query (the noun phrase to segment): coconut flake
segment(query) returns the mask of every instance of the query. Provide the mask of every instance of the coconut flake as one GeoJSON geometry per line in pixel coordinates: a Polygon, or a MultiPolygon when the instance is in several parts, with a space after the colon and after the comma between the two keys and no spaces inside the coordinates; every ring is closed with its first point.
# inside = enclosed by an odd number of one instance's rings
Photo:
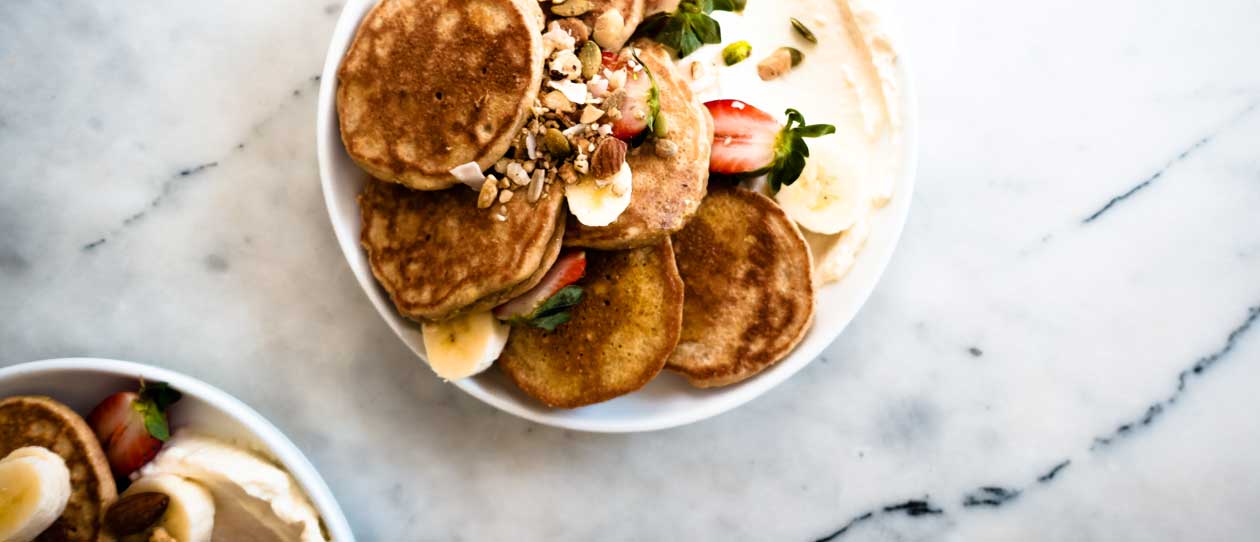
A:
{"type": "Polygon", "coordinates": [[[549,86],[559,91],[574,104],[581,105],[586,103],[588,91],[586,85],[582,83],[573,81],[548,81],[549,86]]]}
{"type": "Polygon", "coordinates": [[[449,171],[455,178],[475,191],[480,191],[485,181],[485,177],[481,169],[480,165],[475,162],[471,162],[455,167],[449,171]]]}

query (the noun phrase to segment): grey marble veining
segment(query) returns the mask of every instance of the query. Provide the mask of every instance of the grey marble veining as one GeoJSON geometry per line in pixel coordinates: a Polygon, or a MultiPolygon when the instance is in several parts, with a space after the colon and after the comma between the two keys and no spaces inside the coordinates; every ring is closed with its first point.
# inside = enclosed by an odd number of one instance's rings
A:
{"type": "Polygon", "coordinates": [[[318,187],[313,140],[316,76],[339,8],[335,3],[237,0],[206,4],[12,0],[0,8],[0,365],[73,354],[130,359],[175,368],[227,389],[268,416],[304,449],[334,489],[361,540],[1096,540],[1249,540],[1260,536],[1260,394],[1260,128],[1260,5],[1251,0],[1112,2],[900,1],[904,48],[913,64],[921,105],[921,168],[910,221],[889,273],[855,322],[817,363],[758,400],[718,418],[684,428],[643,435],[590,435],[549,429],[502,414],[435,380],[392,335],[360,293],[334,242],[318,187]]]}

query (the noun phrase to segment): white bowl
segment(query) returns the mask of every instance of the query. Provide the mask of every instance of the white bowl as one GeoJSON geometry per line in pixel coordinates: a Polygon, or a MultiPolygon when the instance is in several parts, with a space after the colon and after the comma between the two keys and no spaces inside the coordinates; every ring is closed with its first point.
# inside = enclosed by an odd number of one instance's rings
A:
{"type": "Polygon", "coordinates": [[[45,395],[62,402],[81,414],[88,412],[109,394],[134,388],[140,378],[168,383],[183,394],[183,399],[171,408],[171,418],[173,427],[194,426],[200,432],[246,445],[269,454],[291,473],[305,491],[320,514],[333,542],[353,542],[355,538],[344,515],[326,484],[311,464],[289,439],[258,413],[230,395],[197,379],[164,369],[130,362],[85,358],[69,358],[26,363],[0,369],[0,397],[19,395],[45,395]]]}
{"type": "MultiPolygon", "coordinates": [[[[895,248],[907,216],[912,195],[917,159],[916,102],[904,54],[898,61],[898,77],[901,84],[905,156],[892,203],[875,214],[868,243],[861,252],[853,269],[840,283],[819,290],[815,326],[790,356],[754,378],[733,386],[708,390],[694,389],[678,376],[665,371],[640,391],[600,404],[573,410],[549,409],[522,393],[498,371],[490,370],[480,376],[453,383],[467,393],[504,411],[540,423],[569,429],[596,432],[632,432],[658,430],[688,424],[728,411],[768,391],[812,362],[844,330],[874,289],[895,248]]],[[[347,3],[334,30],[321,79],[316,128],[318,157],[323,191],[336,237],[358,282],[389,326],[420,358],[425,357],[419,325],[400,316],[373,277],[360,242],[361,220],[356,198],[367,176],[348,156],[341,141],[335,99],[337,70],[361,20],[376,0],[352,0],[347,3]]]]}

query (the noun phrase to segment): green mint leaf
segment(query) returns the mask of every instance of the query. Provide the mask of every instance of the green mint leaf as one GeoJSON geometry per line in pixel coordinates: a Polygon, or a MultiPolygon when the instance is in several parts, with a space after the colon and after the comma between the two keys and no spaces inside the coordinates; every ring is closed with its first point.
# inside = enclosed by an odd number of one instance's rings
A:
{"type": "Polygon", "coordinates": [[[139,394],[142,400],[153,403],[159,411],[164,412],[172,405],[182,399],[182,393],[163,382],[142,382],[139,394]]]}
{"type": "Polygon", "coordinates": [[[646,37],[675,50],[680,58],[687,57],[705,44],[721,43],[721,31],[719,23],[707,14],[715,10],[732,11],[742,10],[746,2],[741,0],[684,0],[674,13],[653,15],[638,26],[634,37],[646,37]]]}
{"type": "Polygon", "coordinates": [[[530,325],[548,331],[553,331],[559,326],[567,322],[572,318],[570,312],[561,312],[554,314],[534,319],[530,321],[530,325]]]}
{"type": "Polygon", "coordinates": [[[577,305],[583,297],[584,292],[581,287],[574,285],[564,287],[549,298],[531,315],[531,319],[551,314],[577,305]]]}
{"type": "Polygon", "coordinates": [[[145,409],[144,416],[144,421],[146,429],[150,435],[159,440],[165,442],[170,438],[169,428],[165,414],[154,406],[145,409]]]}
{"type": "Polygon", "coordinates": [[[697,15],[691,17],[690,24],[696,38],[703,43],[719,43],[722,41],[720,25],[717,21],[706,15],[697,15]]]}

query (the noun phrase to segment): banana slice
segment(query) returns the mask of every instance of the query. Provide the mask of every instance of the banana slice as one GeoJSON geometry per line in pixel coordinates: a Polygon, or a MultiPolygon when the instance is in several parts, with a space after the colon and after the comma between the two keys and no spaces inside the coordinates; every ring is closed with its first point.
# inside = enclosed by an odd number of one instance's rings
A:
{"type": "Polygon", "coordinates": [[[63,513],[71,495],[70,474],[63,458],[43,447],[24,447],[13,451],[0,462],[0,539],[9,542],[28,542],[33,540],[49,527],[63,513]]]}
{"type": "Polygon", "coordinates": [[[833,135],[809,142],[811,154],[801,175],[794,184],[782,187],[775,197],[787,214],[803,228],[820,234],[835,234],[849,229],[870,211],[872,195],[870,189],[865,182],[869,161],[859,153],[839,153],[843,149],[833,135]]]}
{"type": "Polygon", "coordinates": [[[629,164],[623,163],[622,168],[610,179],[597,180],[586,176],[574,184],[566,186],[566,197],[570,211],[581,224],[590,227],[604,227],[615,221],[628,207],[631,201],[633,176],[629,164]]]}
{"type": "Polygon", "coordinates": [[[155,526],[166,530],[171,537],[180,542],[209,542],[214,528],[215,506],[211,493],[201,485],[173,474],[157,474],[142,477],[136,481],[124,492],[123,496],[139,493],[154,492],[167,495],[169,501],[166,511],[155,526]]]}
{"type": "Polygon", "coordinates": [[[435,324],[427,323],[422,325],[422,333],[429,366],[444,380],[458,380],[475,375],[489,368],[499,356],[506,344],[510,333],[510,326],[499,321],[488,311],[465,315],[449,321],[435,324]]]}

